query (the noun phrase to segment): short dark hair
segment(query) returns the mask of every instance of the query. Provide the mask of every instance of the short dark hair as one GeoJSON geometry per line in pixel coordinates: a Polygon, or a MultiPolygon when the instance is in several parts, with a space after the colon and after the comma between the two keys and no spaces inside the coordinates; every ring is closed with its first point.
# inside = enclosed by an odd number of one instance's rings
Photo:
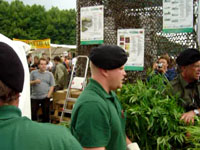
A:
{"type": "Polygon", "coordinates": [[[55,56],[54,58],[54,62],[55,61],[61,62],[61,58],[59,56],[55,56]]]}
{"type": "Polygon", "coordinates": [[[18,98],[17,94],[20,92],[17,92],[10,88],[6,85],[0,80],[0,101],[5,102],[3,103],[8,103],[18,98]]]}
{"type": "Polygon", "coordinates": [[[48,58],[46,59],[50,61],[50,57],[46,57],[48,58]]]}
{"type": "Polygon", "coordinates": [[[34,59],[39,59],[39,57],[38,56],[34,56],[34,59]]]}
{"type": "Polygon", "coordinates": [[[46,59],[42,57],[42,58],[39,59],[39,65],[41,61],[46,61],[46,65],[47,64],[47,60],[46,59]]]}
{"type": "Polygon", "coordinates": [[[29,54],[25,57],[28,59],[33,56],[30,54],[29,54]]]}

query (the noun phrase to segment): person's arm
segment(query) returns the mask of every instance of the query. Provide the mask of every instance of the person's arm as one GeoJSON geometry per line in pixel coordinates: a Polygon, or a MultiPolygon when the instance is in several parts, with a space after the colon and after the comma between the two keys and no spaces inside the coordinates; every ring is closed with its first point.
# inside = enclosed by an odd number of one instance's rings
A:
{"type": "Polygon", "coordinates": [[[105,150],[105,147],[97,147],[95,148],[82,148],[85,150],[105,150]]]}
{"type": "Polygon", "coordinates": [[[126,135],[126,144],[128,145],[132,143],[128,137],[126,135]]]}
{"type": "Polygon", "coordinates": [[[56,67],[56,71],[57,81],[59,84],[61,82],[64,75],[64,73],[61,67],[56,67]]]}
{"type": "MultiPolygon", "coordinates": [[[[182,120],[187,124],[191,123],[194,124],[194,118],[197,114],[193,111],[195,110],[192,110],[188,112],[182,114],[181,119],[182,120]]],[[[198,110],[198,112],[200,112],[200,108],[196,110],[198,110]]]]}
{"type": "Polygon", "coordinates": [[[30,83],[31,85],[38,84],[41,82],[39,79],[34,80],[30,81],[30,83]]]}
{"type": "Polygon", "coordinates": [[[54,88],[54,86],[51,86],[48,92],[47,98],[50,98],[53,92],[54,88]]]}

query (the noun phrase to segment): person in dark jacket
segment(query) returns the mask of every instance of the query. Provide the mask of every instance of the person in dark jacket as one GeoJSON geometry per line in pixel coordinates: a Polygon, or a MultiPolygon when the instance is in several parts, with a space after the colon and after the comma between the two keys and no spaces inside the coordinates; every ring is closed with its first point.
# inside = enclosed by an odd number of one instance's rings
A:
{"type": "Polygon", "coordinates": [[[187,49],[180,53],[181,54],[177,57],[176,61],[178,65],[181,72],[180,73],[171,83],[172,87],[172,91],[176,94],[178,93],[181,99],[182,97],[183,101],[180,100],[179,104],[184,108],[186,112],[182,115],[181,119],[185,121],[183,122],[190,123],[190,122],[194,123],[194,116],[199,115],[200,113],[200,85],[199,81],[200,73],[200,52],[196,49],[187,49]]]}

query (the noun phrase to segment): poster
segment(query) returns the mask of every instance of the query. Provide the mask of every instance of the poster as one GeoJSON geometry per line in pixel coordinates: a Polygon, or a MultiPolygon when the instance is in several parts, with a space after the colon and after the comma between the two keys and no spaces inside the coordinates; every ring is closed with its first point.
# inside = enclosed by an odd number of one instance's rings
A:
{"type": "Polygon", "coordinates": [[[200,0],[199,0],[198,5],[198,17],[197,30],[197,34],[198,46],[200,46],[200,0]]]}
{"type": "Polygon", "coordinates": [[[128,59],[126,64],[125,65],[125,70],[133,70],[140,71],[144,70],[144,29],[119,29],[118,32],[118,46],[122,47],[127,53],[128,55],[128,59]]]}
{"type": "Polygon", "coordinates": [[[163,0],[163,32],[168,33],[175,33],[192,32],[193,30],[193,0],[163,0]]]}
{"type": "Polygon", "coordinates": [[[100,5],[102,6],[83,7],[81,8],[80,21],[80,38],[81,45],[101,44],[103,43],[104,37],[104,6],[100,5]]]}

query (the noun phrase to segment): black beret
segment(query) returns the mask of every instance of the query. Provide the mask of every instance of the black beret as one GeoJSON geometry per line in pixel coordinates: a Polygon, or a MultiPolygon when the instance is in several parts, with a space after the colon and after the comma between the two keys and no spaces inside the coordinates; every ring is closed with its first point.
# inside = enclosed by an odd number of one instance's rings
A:
{"type": "Polygon", "coordinates": [[[100,46],[93,48],[90,53],[89,56],[90,59],[94,65],[100,68],[109,70],[118,68],[122,66],[126,63],[127,59],[127,55],[126,53],[121,47],[113,45],[100,45],[100,46]]]}
{"type": "Polygon", "coordinates": [[[24,71],[22,63],[15,51],[8,45],[6,43],[0,42],[0,67],[1,65],[0,74],[0,80],[6,85],[13,90],[17,92],[22,92],[23,88],[24,80],[24,71]]]}
{"type": "Polygon", "coordinates": [[[194,63],[200,60],[200,52],[196,49],[190,48],[188,49],[187,49],[181,52],[177,58],[176,61],[179,66],[186,66],[194,63]]]}

